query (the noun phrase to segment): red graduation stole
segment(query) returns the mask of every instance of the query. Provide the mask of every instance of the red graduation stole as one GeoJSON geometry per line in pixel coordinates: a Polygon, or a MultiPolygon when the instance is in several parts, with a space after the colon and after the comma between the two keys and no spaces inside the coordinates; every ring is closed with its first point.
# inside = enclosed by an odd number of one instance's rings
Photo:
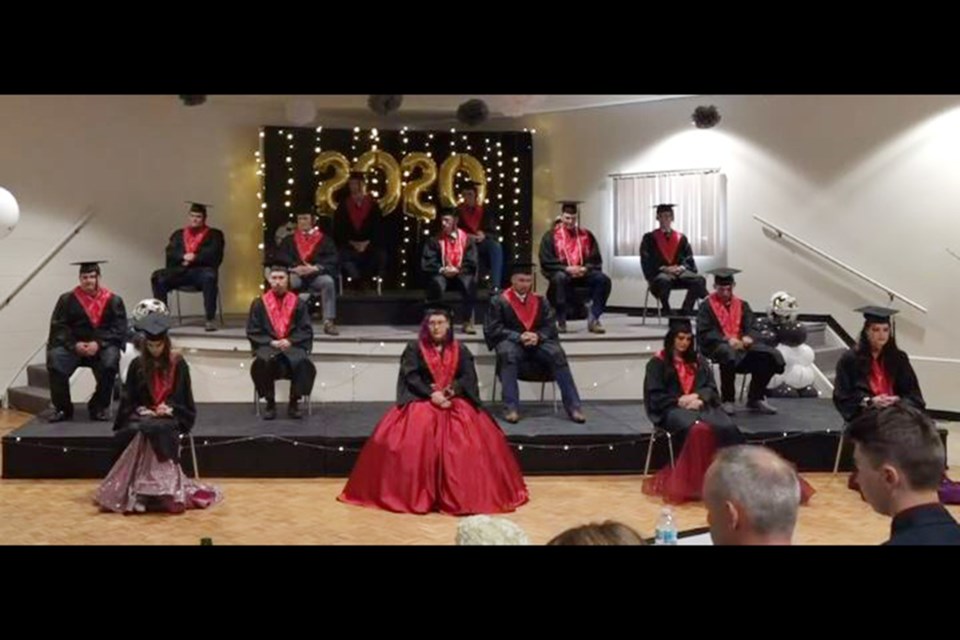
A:
{"type": "Polygon", "coordinates": [[[166,400],[172,392],[174,387],[176,371],[176,360],[171,356],[170,362],[165,373],[158,368],[154,370],[150,383],[151,394],[154,402],[153,408],[165,403],[166,400]]]}
{"type": "Polygon", "coordinates": [[[210,228],[205,225],[197,229],[190,227],[184,227],[182,236],[185,249],[185,253],[189,253],[196,254],[209,232],[210,228]]]}
{"type": "Polygon", "coordinates": [[[733,297],[729,309],[723,303],[715,293],[710,295],[707,299],[712,309],[722,328],[724,335],[727,339],[733,338],[738,339],[741,337],[740,328],[742,317],[742,302],[738,297],[733,297]]]}
{"type": "Polygon", "coordinates": [[[365,194],[360,203],[361,204],[357,204],[355,199],[351,196],[347,196],[347,208],[351,224],[358,233],[360,231],[371,210],[373,203],[372,197],[365,194]]]}
{"type": "Polygon", "coordinates": [[[277,335],[278,339],[285,339],[288,335],[298,300],[298,296],[288,291],[280,301],[277,297],[271,290],[263,294],[261,298],[266,309],[271,324],[277,335]]]}
{"type": "Polygon", "coordinates": [[[683,236],[678,231],[672,231],[669,240],[663,231],[659,228],[653,231],[653,236],[659,252],[668,265],[675,265],[676,256],[679,248],[680,242],[683,236]]]}
{"type": "Polygon", "coordinates": [[[299,258],[304,264],[309,262],[317,248],[324,238],[323,232],[318,227],[314,227],[305,233],[298,229],[294,233],[294,241],[299,258]]]}
{"type": "Polygon", "coordinates": [[[460,219],[466,229],[472,234],[476,234],[479,230],[484,211],[482,206],[478,205],[470,207],[462,203],[459,207],[460,219]]]}
{"type": "Polygon", "coordinates": [[[444,234],[442,234],[439,240],[441,255],[441,261],[443,266],[453,266],[460,270],[468,239],[468,235],[460,229],[456,229],[454,233],[454,237],[444,234]]]}
{"type": "Polygon", "coordinates": [[[433,379],[433,390],[442,391],[450,387],[455,379],[460,357],[459,343],[455,340],[444,346],[439,352],[430,341],[420,341],[420,352],[427,365],[433,379]]]}
{"type": "Polygon", "coordinates": [[[504,299],[508,302],[527,332],[532,331],[538,317],[540,308],[540,300],[538,296],[530,291],[527,295],[526,302],[522,301],[512,288],[508,288],[502,295],[504,299]]]}
{"type": "Polygon", "coordinates": [[[555,250],[559,258],[569,266],[581,266],[584,262],[584,256],[591,252],[591,244],[589,235],[585,230],[577,229],[573,232],[568,231],[561,223],[554,231],[554,238],[555,250]]]}
{"type": "Polygon", "coordinates": [[[871,368],[869,380],[869,385],[874,396],[881,395],[895,395],[894,393],[892,381],[888,375],[886,370],[879,358],[871,358],[871,368]]]}
{"type": "MultiPolygon", "coordinates": [[[[694,390],[697,368],[697,362],[687,362],[681,358],[673,357],[673,366],[680,382],[682,391],[684,395],[691,394],[694,390]]],[[[658,359],[665,360],[665,351],[661,350],[657,355],[658,359]]]]}
{"type": "Polygon", "coordinates": [[[74,290],[74,295],[83,308],[91,324],[95,329],[99,327],[102,321],[104,313],[108,303],[113,295],[111,291],[103,287],[99,287],[97,291],[94,295],[87,294],[81,287],[77,286],[74,290]]]}

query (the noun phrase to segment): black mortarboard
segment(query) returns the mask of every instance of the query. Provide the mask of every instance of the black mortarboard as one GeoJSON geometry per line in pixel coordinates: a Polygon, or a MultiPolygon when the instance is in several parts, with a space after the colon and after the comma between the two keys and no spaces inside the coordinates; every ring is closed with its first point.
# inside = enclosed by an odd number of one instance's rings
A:
{"type": "Polygon", "coordinates": [[[509,265],[509,272],[511,276],[517,274],[525,274],[530,275],[534,274],[535,264],[530,262],[517,262],[509,265]]]}
{"type": "Polygon", "coordinates": [[[567,212],[575,214],[579,214],[579,205],[582,204],[582,201],[567,200],[562,200],[557,203],[561,205],[561,213],[565,213],[567,212]]]}
{"type": "Polygon", "coordinates": [[[107,260],[92,260],[90,261],[72,262],[71,265],[79,266],[79,273],[81,274],[95,272],[98,276],[101,273],[100,264],[104,264],[108,262],[107,260]]]}
{"type": "Polygon", "coordinates": [[[446,316],[452,322],[454,314],[452,308],[447,304],[437,301],[429,301],[424,304],[424,319],[432,315],[441,314],[446,316]]]}
{"type": "Polygon", "coordinates": [[[652,207],[656,210],[656,214],[659,214],[663,212],[667,212],[673,214],[674,212],[675,204],[659,204],[652,207]]]}
{"type": "Polygon", "coordinates": [[[209,208],[213,208],[212,205],[191,201],[187,201],[185,202],[191,205],[190,210],[191,213],[195,212],[206,216],[209,208]]]}
{"type": "Polygon", "coordinates": [[[680,316],[669,317],[669,332],[673,333],[677,333],[681,332],[686,333],[693,333],[691,321],[688,317],[680,316]]]}
{"type": "Polygon", "coordinates": [[[366,178],[365,172],[359,171],[351,171],[349,175],[349,180],[359,180],[365,182],[366,178]]]}
{"type": "Polygon", "coordinates": [[[169,317],[158,313],[152,313],[136,323],[136,329],[145,335],[148,340],[156,340],[162,338],[170,329],[172,324],[169,317]]]}
{"type": "Polygon", "coordinates": [[[443,207],[439,213],[440,217],[444,216],[448,216],[459,217],[460,213],[457,208],[449,207],[443,207]]]}
{"type": "Polygon", "coordinates": [[[893,315],[897,314],[899,311],[895,309],[871,305],[858,308],[853,311],[862,313],[867,323],[872,323],[891,324],[893,315]]]}
{"type": "Polygon", "coordinates": [[[708,273],[714,276],[714,283],[723,286],[731,285],[735,284],[734,275],[741,272],[741,270],[733,268],[717,268],[710,271],[708,273]]]}
{"type": "Polygon", "coordinates": [[[468,180],[461,186],[461,191],[470,189],[476,192],[479,192],[480,183],[472,180],[468,180]]]}

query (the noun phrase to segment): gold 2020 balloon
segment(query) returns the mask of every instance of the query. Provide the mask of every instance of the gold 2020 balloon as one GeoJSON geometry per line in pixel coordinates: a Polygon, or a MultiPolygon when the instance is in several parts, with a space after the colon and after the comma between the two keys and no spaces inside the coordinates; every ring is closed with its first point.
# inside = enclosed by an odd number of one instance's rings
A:
{"type": "Polygon", "coordinates": [[[478,183],[477,201],[481,204],[485,202],[487,187],[483,166],[477,159],[468,154],[453,154],[445,160],[441,166],[439,174],[439,185],[441,202],[444,207],[457,207],[456,195],[454,191],[454,180],[458,171],[465,171],[471,180],[478,183]]]}
{"type": "Polygon", "coordinates": [[[405,174],[409,172],[411,178],[416,167],[422,171],[419,178],[408,180],[403,192],[403,209],[405,214],[427,222],[432,221],[436,216],[436,205],[423,203],[420,198],[424,191],[430,191],[437,179],[437,166],[435,161],[424,152],[413,152],[406,155],[401,162],[401,171],[405,174]]]}
{"type": "Polygon", "coordinates": [[[381,150],[370,150],[361,155],[355,164],[353,170],[366,173],[375,167],[382,169],[386,179],[386,185],[381,189],[377,189],[381,192],[378,202],[384,216],[393,212],[401,201],[401,176],[399,163],[389,154],[381,150]]]}
{"type": "Polygon", "coordinates": [[[335,198],[335,193],[346,184],[349,178],[350,168],[349,160],[341,153],[336,151],[326,151],[317,155],[314,161],[314,169],[322,174],[327,168],[332,166],[334,170],[333,176],[328,179],[321,181],[317,188],[315,196],[315,203],[320,214],[333,216],[338,204],[335,198]]]}

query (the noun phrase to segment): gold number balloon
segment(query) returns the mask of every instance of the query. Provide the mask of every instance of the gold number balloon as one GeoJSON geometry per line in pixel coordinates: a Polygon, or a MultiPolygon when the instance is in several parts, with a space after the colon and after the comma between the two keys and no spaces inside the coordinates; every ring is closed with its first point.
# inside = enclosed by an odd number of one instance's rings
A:
{"type": "Polygon", "coordinates": [[[457,207],[456,195],[454,191],[454,180],[457,172],[462,171],[466,172],[471,180],[479,183],[477,197],[478,203],[485,203],[487,187],[484,168],[478,160],[469,154],[453,154],[442,163],[439,174],[439,185],[441,202],[444,207],[457,207]]]}
{"type": "Polygon", "coordinates": [[[425,153],[419,152],[414,152],[406,155],[400,165],[402,173],[412,175],[415,169],[419,168],[422,172],[419,178],[409,180],[404,188],[403,197],[403,210],[406,215],[428,222],[436,218],[436,206],[432,204],[426,204],[420,201],[422,193],[432,188],[437,179],[437,166],[435,161],[425,153]]]}
{"type": "Polygon", "coordinates": [[[382,169],[386,179],[386,184],[378,201],[384,216],[394,212],[401,200],[401,175],[399,163],[389,154],[381,150],[370,150],[361,155],[355,164],[353,170],[366,173],[375,167],[382,169]]]}
{"type": "Polygon", "coordinates": [[[333,176],[320,182],[317,188],[315,196],[315,203],[320,214],[333,216],[338,204],[335,198],[335,193],[346,184],[349,178],[350,168],[349,160],[341,153],[334,151],[326,151],[317,155],[314,161],[314,169],[322,174],[330,167],[334,168],[333,176]]]}

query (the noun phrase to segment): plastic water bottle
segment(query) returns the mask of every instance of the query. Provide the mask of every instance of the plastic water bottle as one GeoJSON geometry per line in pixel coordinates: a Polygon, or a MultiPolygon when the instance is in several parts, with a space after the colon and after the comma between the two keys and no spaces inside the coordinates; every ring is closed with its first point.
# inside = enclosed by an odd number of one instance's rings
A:
{"type": "Polygon", "coordinates": [[[677,545],[678,533],[676,525],[672,511],[670,507],[665,507],[661,510],[661,514],[656,527],[655,541],[655,545],[677,545]]]}

